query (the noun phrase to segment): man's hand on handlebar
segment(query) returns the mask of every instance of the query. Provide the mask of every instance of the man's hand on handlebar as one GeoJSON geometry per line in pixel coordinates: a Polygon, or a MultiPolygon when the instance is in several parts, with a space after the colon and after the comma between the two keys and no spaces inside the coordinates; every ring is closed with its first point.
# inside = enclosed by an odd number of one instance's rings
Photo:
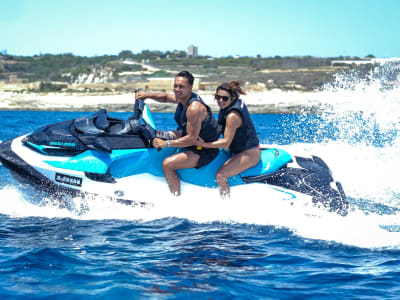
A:
{"type": "Polygon", "coordinates": [[[157,149],[161,149],[166,147],[168,146],[167,141],[163,140],[159,138],[154,138],[153,143],[153,147],[157,149]]]}
{"type": "Polygon", "coordinates": [[[145,100],[147,97],[146,98],[146,93],[139,91],[135,93],[135,101],[137,101],[139,99],[145,100]]]}

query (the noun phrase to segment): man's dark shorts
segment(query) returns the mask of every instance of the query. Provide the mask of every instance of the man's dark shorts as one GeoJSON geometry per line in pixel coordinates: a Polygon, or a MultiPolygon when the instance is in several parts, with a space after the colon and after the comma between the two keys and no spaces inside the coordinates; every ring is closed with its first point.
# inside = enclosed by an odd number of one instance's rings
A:
{"type": "Polygon", "coordinates": [[[183,148],[183,151],[191,151],[194,153],[198,154],[200,156],[197,166],[194,168],[198,169],[206,165],[212,161],[218,155],[219,151],[219,149],[205,148],[200,149],[202,150],[198,150],[197,147],[193,146],[189,147],[187,147],[183,148]]]}

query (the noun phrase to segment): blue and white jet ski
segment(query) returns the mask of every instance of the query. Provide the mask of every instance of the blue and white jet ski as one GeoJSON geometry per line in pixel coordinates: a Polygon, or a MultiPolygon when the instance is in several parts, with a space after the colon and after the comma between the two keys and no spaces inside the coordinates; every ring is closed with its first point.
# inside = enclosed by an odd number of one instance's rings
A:
{"type": "MultiPolygon", "coordinates": [[[[156,149],[151,145],[154,138],[163,136],[163,132],[156,129],[149,108],[139,99],[135,104],[133,116],[126,120],[111,118],[104,109],[92,115],[46,126],[31,133],[0,144],[0,161],[20,182],[28,183],[47,192],[60,194],[99,194],[129,203],[134,203],[141,186],[142,180],[162,181],[166,193],[169,193],[162,171],[162,160],[180,150],[175,148],[156,149]]],[[[229,179],[233,194],[236,186],[242,185],[257,186],[257,192],[261,190],[266,202],[271,195],[293,200],[306,197],[316,205],[319,205],[343,215],[347,214],[348,203],[340,183],[334,181],[327,165],[317,155],[309,158],[293,156],[281,149],[262,146],[261,160],[257,165],[229,179]]],[[[199,169],[187,169],[178,171],[183,185],[188,184],[206,188],[217,188],[215,177],[217,171],[232,154],[222,148],[218,155],[211,163],[199,169]]]]}

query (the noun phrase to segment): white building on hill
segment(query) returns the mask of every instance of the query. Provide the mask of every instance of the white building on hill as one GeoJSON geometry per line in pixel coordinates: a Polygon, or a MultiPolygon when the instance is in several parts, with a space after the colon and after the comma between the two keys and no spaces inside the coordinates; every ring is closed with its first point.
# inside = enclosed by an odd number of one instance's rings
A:
{"type": "Polygon", "coordinates": [[[198,47],[193,45],[189,45],[188,48],[188,57],[197,57],[198,55],[198,47]]]}

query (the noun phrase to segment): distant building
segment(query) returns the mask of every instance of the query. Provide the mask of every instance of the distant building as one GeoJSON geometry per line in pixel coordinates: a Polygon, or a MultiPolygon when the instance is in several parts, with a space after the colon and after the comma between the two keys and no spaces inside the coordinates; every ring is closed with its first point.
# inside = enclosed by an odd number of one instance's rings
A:
{"type": "Polygon", "coordinates": [[[198,55],[198,47],[193,45],[189,45],[188,48],[188,57],[197,57],[198,55]]]}
{"type": "Polygon", "coordinates": [[[9,76],[9,83],[22,83],[23,81],[21,78],[20,80],[16,74],[12,74],[10,75],[9,76]]]}

